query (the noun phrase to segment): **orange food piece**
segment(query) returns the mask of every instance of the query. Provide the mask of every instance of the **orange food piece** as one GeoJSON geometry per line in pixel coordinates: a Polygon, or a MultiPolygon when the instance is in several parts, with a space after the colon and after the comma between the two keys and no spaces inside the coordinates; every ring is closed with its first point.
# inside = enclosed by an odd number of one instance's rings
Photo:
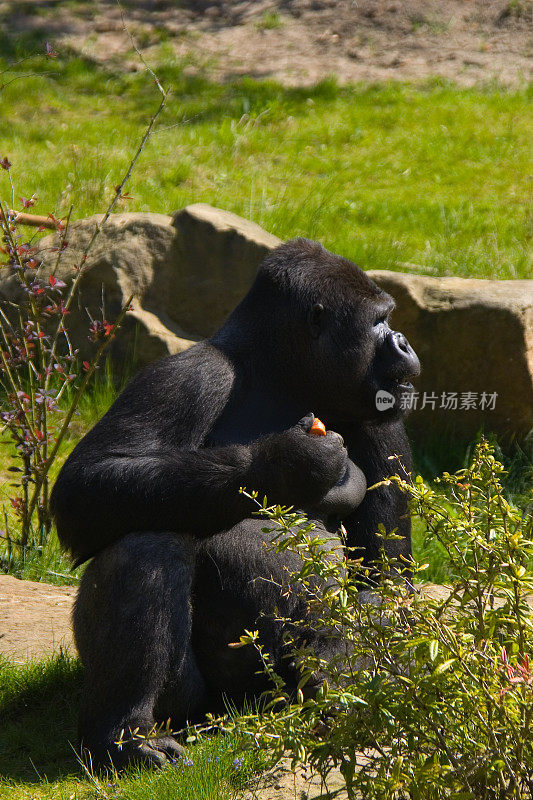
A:
{"type": "Polygon", "coordinates": [[[326,436],[326,428],[323,422],[316,417],[309,431],[310,435],[321,436],[326,436]]]}

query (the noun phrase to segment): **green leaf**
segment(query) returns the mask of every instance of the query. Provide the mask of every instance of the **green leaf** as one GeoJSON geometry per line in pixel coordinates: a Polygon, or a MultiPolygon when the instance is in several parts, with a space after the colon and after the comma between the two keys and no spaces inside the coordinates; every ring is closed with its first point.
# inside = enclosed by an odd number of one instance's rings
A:
{"type": "Polygon", "coordinates": [[[435,669],[432,674],[434,676],[440,675],[450,669],[457,661],[456,657],[445,661],[439,664],[435,669]]]}
{"type": "Polygon", "coordinates": [[[435,661],[439,651],[439,644],[438,640],[433,640],[429,642],[429,655],[432,662],[435,661]]]}

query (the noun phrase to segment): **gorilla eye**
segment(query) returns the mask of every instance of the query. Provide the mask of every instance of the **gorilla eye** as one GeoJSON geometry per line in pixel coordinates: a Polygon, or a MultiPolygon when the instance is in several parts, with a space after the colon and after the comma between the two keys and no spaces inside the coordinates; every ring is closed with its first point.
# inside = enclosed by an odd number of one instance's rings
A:
{"type": "Polygon", "coordinates": [[[374,326],[378,326],[382,324],[387,324],[388,322],[389,314],[385,314],[377,318],[375,322],[374,321],[374,326]]]}
{"type": "Polygon", "coordinates": [[[322,327],[324,311],[324,306],[320,303],[316,303],[311,310],[309,314],[309,320],[311,328],[312,337],[317,338],[319,335],[322,327]]]}

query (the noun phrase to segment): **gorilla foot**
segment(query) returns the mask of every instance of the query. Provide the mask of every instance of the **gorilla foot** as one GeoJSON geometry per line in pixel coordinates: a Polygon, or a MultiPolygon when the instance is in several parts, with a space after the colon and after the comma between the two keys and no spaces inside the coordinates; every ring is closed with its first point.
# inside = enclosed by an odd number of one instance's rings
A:
{"type": "Polygon", "coordinates": [[[125,742],[120,746],[115,744],[112,750],[106,750],[106,754],[103,758],[99,756],[103,748],[82,748],[82,757],[84,762],[91,771],[113,769],[120,772],[128,767],[137,766],[163,768],[166,764],[187,758],[187,749],[170,736],[164,736],[152,739],[133,739],[125,742]]]}
{"type": "Polygon", "coordinates": [[[133,742],[123,748],[123,756],[125,760],[124,766],[140,765],[147,766],[164,767],[167,763],[186,758],[187,750],[174,739],[170,736],[166,736],[150,740],[138,742],[133,742]]]}

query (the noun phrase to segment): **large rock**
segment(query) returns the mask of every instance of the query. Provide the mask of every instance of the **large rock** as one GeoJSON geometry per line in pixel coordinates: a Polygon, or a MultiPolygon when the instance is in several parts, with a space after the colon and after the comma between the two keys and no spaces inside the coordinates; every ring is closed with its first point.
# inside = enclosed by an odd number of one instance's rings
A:
{"type": "Polygon", "coordinates": [[[472,435],[481,428],[501,433],[525,435],[533,428],[533,280],[500,281],[411,275],[382,270],[373,270],[368,273],[377,284],[395,298],[397,306],[392,318],[394,326],[405,334],[421,359],[423,371],[417,382],[417,408],[411,420],[411,427],[415,435],[425,436],[429,430],[439,434],[445,432],[472,435]]]}
{"type": "MultiPolygon", "coordinates": [[[[133,294],[133,310],[127,314],[122,333],[113,343],[114,357],[134,359],[136,364],[145,364],[163,355],[182,351],[199,339],[215,332],[248,290],[263,259],[281,241],[256,225],[228,212],[198,203],[176,212],[173,217],[154,213],[128,213],[111,215],[96,239],[87,259],[78,298],[72,307],[68,322],[72,340],[85,356],[91,352],[87,337],[90,318],[113,320],[128,297],[133,294]]],[[[68,232],[68,247],[62,252],[57,276],[69,284],[102,216],[95,216],[72,223],[68,232]]],[[[57,235],[53,234],[42,239],[39,245],[39,256],[43,261],[42,273],[45,277],[53,270],[57,259],[57,235]]],[[[12,276],[0,282],[0,297],[19,303],[23,296],[16,277],[12,276]]]]}
{"type": "MultiPolygon", "coordinates": [[[[96,239],[87,259],[77,298],[72,304],[68,324],[72,340],[84,356],[92,352],[87,337],[91,318],[113,321],[129,296],[133,295],[132,310],[126,316],[121,334],[114,340],[112,349],[114,357],[132,359],[137,364],[145,364],[163,355],[179,352],[194,343],[195,336],[183,331],[174,319],[166,313],[167,292],[172,283],[172,276],[176,269],[177,249],[176,245],[177,233],[170,216],[150,213],[127,213],[111,215],[96,239]]],[[[95,216],[71,223],[68,233],[68,246],[62,254],[56,276],[69,284],[72,279],[95,230],[102,217],[95,216]]],[[[53,270],[57,257],[54,249],[58,237],[54,234],[41,239],[38,256],[43,260],[42,272],[45,277],[53,270]]],[[[12,278],[0,284],[0,291],[3,296],[15,297],[16,281],[12,278]]]]}
{"type": "Polygon", "coordinates": [[[210,336],[219,328],[229,314],[247,292],[253,282],[259,266],[269,252],[280,244],[280,240],[257,225],[229,212],[218,209],[205,204],[194,204],[176,212],[172,221],[178,232],[177,245],[179,256],[176,261],[177,268],[173,278],[180,290],[169,293],[172,297],[167,307],[171,317],[179,321],[184,328],[200,336],[210,336]]]}
{"type": "MultiPolygon", "coordinates": [[[[135,362],[142,365],[164,354],[178,352],[216,331],[251,286],[260,262],[281,241],[254,224],[233,214],[198,203],[169,216],[147,213],[112,214],[90,252],[78,302],[73,305],[69,323],[74,343],[85,352],[87,348],[88,309],[92,317],[101,317],[102,297],[106,319],[114,319],[124,301],[133,293],[133,311],[128,313],[123,332],[113,344],[114,355],[122,358],[135,352],[135,362]]],[[[416,385],[419,392],[416,412],[410,417],[413,434],[455,432],[472,436],[483,426],[486,430],[524,435],[533,427],[533,281],[498,281],[425,277],[374,269],[369,275],[397,301],[392,323],[406,334],[422,360],[423,372],[416,385]]],[[[100,218],[94,217],[73,223],[68,232],[69,245],[62,255],[58,275],[69,282],[100,218]]],[[[55,265],[54,236],[47,236],[39,246],[45,276],[55,265]]],[[[0,296],[21,300],[14,277],[0,282],[0,296]]]]}

